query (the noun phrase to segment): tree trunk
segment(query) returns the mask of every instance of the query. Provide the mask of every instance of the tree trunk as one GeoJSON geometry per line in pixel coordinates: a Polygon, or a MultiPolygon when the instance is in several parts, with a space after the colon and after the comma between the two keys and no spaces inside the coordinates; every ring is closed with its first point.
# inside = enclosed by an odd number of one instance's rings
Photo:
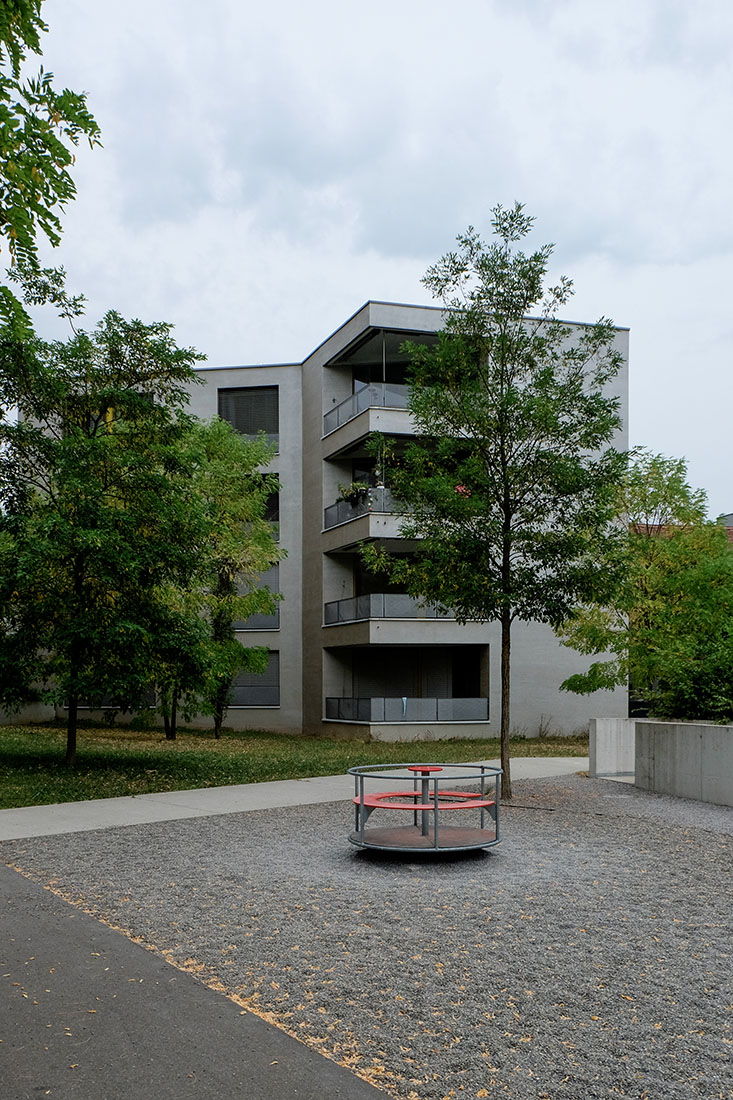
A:
{"type": "Polygon", "coordinates": [[[220,684],[216,693],[214,710],[213,714],[214,720],[214,736],[216,740],[220,738],[223,720],[227,710],[227,703],[229,692],[229,684],[220,684]]]}
{"type": "Polygon", "coordinates": [[[214,738],[219,740],[224,718],[227,712],[230,686],[228,681],[220,681],[215,689],[213,700],[214,738]]]}
{"type": "Polygon", "coordinates": [[[166,724],[166,740],[176,740],[177,726],[177,688],[174,687],[171,692],[170,715],[166,724]]]}
{"type": "Polygon", "coordinates": [[[67,742],[65,758],[65,765],[72,767],[76,765],[77,757],[77,737],[79,696],[78,691],[79,676],[81,663],[79,643],[75,639],[71,642],[69,654],[69,681],[71,686],[68,697],[67,742]]]}
{"type": "Polygon", "coordinates": [[[510,738],[511,668],[511,617],[509,611],[503,610],[501,617],[501,766],[503,770],[502,783],[502,798],[509,801],[512,797],[509,736],[510,738]]]}
{"type": "MultiPolygon", "coordinates": [[[[214,683],[211,700],[214,723],[214,739],[220,739],[223,720],[226,713],[230,686],[229,681],[223,682],[218,678],[218,682],[214,683]]],[[[229,614],[219,612],[213,617],[212,626],[213,641],[219,645],[224,645],[234,637],[231,618],[229,614]]],[[[216,595],[221,601],[236,594],[236,585],[233,578],[229,572],[222,568],[218,575],[216,595]]]]}
{"type": "Polygon", "coordinates": [[[76,765],[77,757],[77,731],[78,709],[78,697],[75,692],[69,695],[68,704],[67,737],[65,760],[65,764],[72,767],[76,765]]]}
{"type": "MultiPolygon", "coordinates": [[[[66,766],[75,767],[77,760],[77,738],[80,672],[82,667],[83,648],[77,637],[72,637],[69,648],[69,679],[70,687],[68,699],[67,742],[65,761],[66,766]]],[[[84,584],[83,580],[84,560],[83,555],[75,560],[73,571],[73,587],[77,610],[85,607],[84,600],[84,584]]]]}

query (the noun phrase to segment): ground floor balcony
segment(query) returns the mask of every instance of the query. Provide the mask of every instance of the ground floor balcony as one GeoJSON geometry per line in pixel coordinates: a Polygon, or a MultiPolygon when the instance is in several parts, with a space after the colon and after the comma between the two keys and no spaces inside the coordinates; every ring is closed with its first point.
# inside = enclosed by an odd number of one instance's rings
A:
{"type": "Polygon", "coordinates": [[[485,722],[489,719],[488,698],[362,697],[326,697],[325,717],[329,720],[364,723],[485,722]]]}
{"type": "Polygon", "coordinates": [[[456,620],[452,611],[441,612],[406,594],[368,594],[360,596],[329,602],[324,605],[324,626],[375,619],[444,620],[456,620]]]}
{"type": "Polygon", "coordinates": [[[325,721],[371,725],[428,726],[436,724],[487,723],[489,719],[489,686],[488,645],[456,645],[335,647],[324,650],[324,714],[325,721]]]}

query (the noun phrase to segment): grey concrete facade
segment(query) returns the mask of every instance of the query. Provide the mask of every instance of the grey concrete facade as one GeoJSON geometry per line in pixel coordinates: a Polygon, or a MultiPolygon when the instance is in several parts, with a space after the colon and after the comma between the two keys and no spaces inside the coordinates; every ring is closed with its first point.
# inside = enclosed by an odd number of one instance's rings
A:
{"type": "MultiPolygon", "coordinates": [[[[206,419],[217,414],[219,390],[278,387],[280,452],[270,468],[280,476],[280,541],[287,554],[280,566],[281,603],[279,629],[240,632],[242,643],[266,646],[279,654],[280,704],[276,707],[240,706],[228,711],[229,724],[292,732],[390,740],[431,740],[448,737],[483,737],[499,731],[499,627],[490,623],[459,624],[447,617],[437,617],[399,593],[374,591],[360,569],[359,545],[369,539],[396,553],[410,550],[401,538],[399,513],[378,481],[352,502],[341,500],[342,488],[370,474],[366,439],[374,430],[404,441],[413,433],[399,345],[406,339],[429,339],[443,324],[441,309],[369,301],[300,364],[201,369],[203,384],[192,391],[191,412],[206,419]]],[[[583,697],[558,691],[560,682],[584,664],[579,655],[559,645],[551,629],[537,624],[517,624],[514,629],[512,723],[518,733],[568,732],[587,727],[593,711],[625,718],[627,705],[625,690],[583,697]]],[[[625,364],[614,383],[626,425],[628,332],[618,329],[615,342],[625,364]]],[[[617,445],[628,445],[625,427],[617,445]]]]}

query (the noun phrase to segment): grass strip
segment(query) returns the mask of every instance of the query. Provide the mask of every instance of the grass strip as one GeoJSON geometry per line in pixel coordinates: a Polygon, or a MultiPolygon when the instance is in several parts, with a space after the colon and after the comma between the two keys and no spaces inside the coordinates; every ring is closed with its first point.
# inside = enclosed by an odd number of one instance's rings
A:
{"type": "MultiPolygon", "coordinates": [[[[448,763],[499,758],[499,739],[449,740],[418,744],[350,741],[322,738],[293,737],[260,731],[226,731],[218,742],[206,731],[180,730],[176,741],[167,742],[159,729],[139,730],[93,727],[80,730],[78,764],[73,770],[64,766],[65,729],[45,726],[0,726],[0,809],[148,793],[339,774],[356,765],[375,763],[403,763],[418,760],[440,760],[448,763]]],[[[513,738],[511,748],[513,756],[587,756],[588,736],[574,735],[569,737],[513,738]]]]}

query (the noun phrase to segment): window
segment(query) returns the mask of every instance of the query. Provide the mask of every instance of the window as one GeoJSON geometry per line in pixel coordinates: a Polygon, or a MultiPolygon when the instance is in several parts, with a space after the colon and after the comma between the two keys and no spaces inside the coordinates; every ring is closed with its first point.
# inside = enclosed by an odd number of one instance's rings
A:
{"type": "Polygon", "coordinates": [[[269,493],[266,499],[263,517],[271,526],[273,536],[276,542],[280,542],[280,518],[279,503],[280,495],[279,490],[269,493]]]}
{"type": "MultiPolygon", "coordinates": [[[[279,628],[279,603],[272,614],[255,613],[245,620],[238,620],[233,625],[235,630],[270,630],[279,628]]],[[[255,588],[266,587],[275,594],[279,592],[279,564],[275,564],[265,572],[261,574],[254,586],[255,588]]]]}
{"type": "Polygon", "coordinates": [[[268,665],[264,673],[241,672],[233,679],[230,695],[230,706],[239,707],[276,707],[280,705],[279,651],[270,651],[268,665]]]}
{"type": "Polygon", "coordinates": [[[279,491],[275,491],[267,495],[264,514],[264,519],[269,522],[278,525],[280,517],[279,512],[279,491]]]}
{"type": "Polygon", "coordinates": [[[219,389],[218,394],[218,413],[221,419],[227,420],[239,434],[255,438],[260,432],[264,432],[270,442],[279,442],[279,398],[277,386],[219,389]]]}

